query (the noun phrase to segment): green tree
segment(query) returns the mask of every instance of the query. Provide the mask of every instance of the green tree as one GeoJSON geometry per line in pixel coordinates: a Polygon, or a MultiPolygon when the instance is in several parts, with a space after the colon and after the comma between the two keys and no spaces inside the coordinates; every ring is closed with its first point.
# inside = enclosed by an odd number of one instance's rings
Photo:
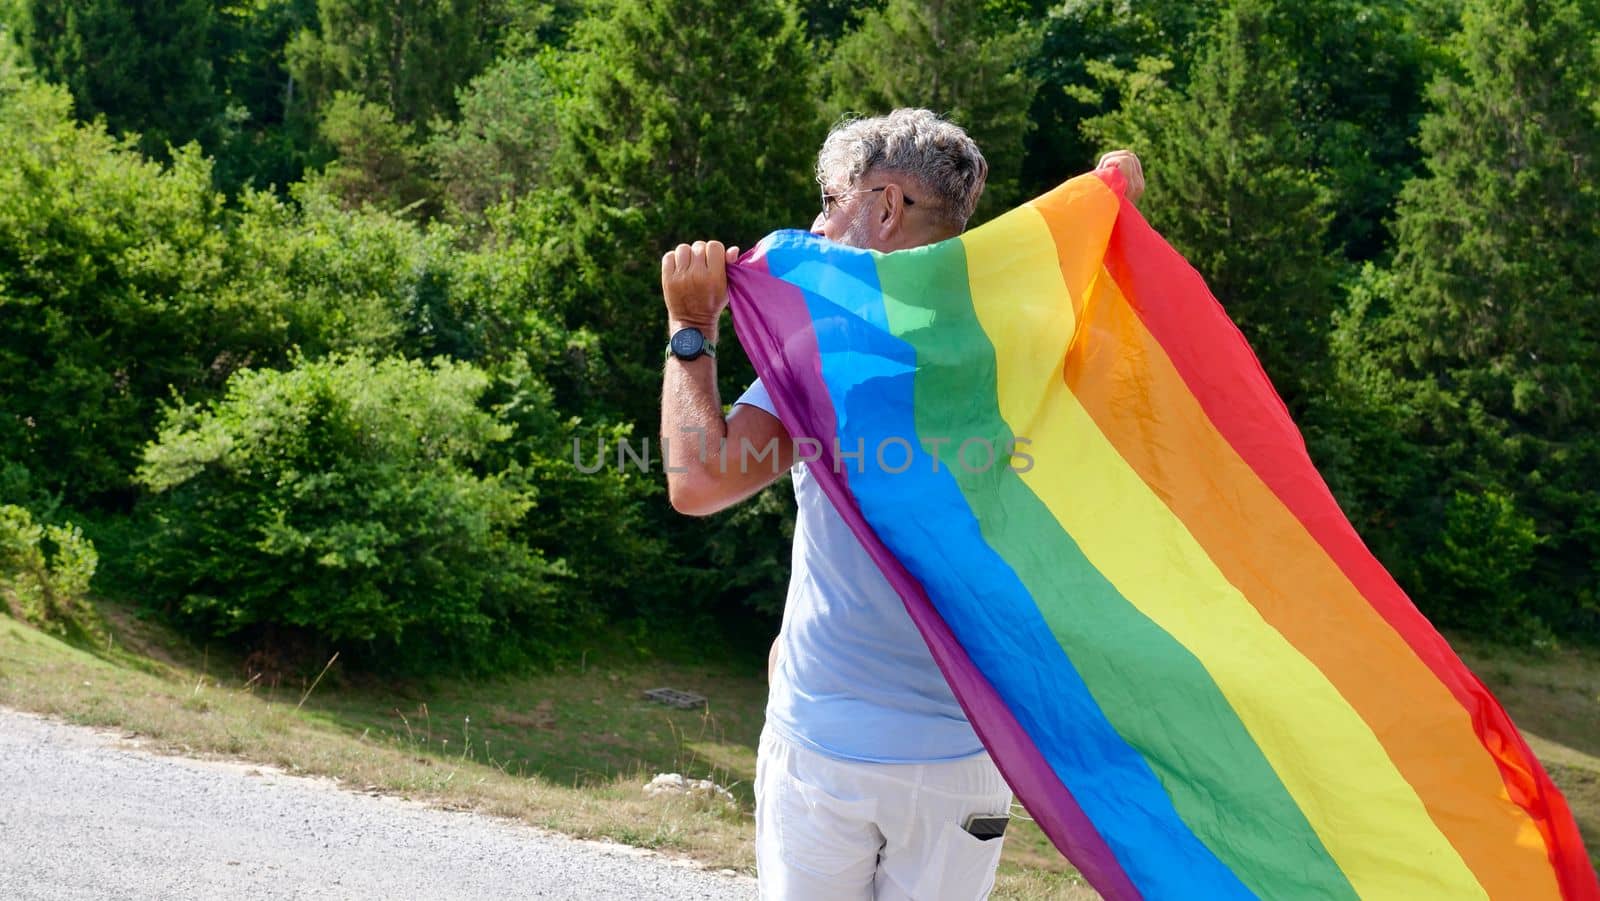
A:
{"type": "Polygon", "coordinates": [[[136,448],[144,440],[155,405],[174,386],[186,391],[221,378],[212,367],[221,352],[261,326],[252,308],[219,310],[211,287],[221,278],[226,235],[218,226],[221,198],[212,191],[209,166],[192,150],[180,151],[170,168],[147,160],[97,126],[74,123],[66,90],[35,81],[14,65],[0,64],[0,200],[0,316],[6,323],[0,349],[0,458],[25,466],[43,491],[68,491],[70,501],[125,489],[136,448]]]}
{"type": "MultiPolygon", "coordinates": [[[[343,210],[339,199],[315,183],[297,185],[288,200],[266,192],[247,192],[241,199],[239,213],[229,223],[223,278],[215,285],[219,305],[257,310],[271,325],[270,340],[257,347],[247,345],[231,350],[232,368],[285,365],[290,347],[313,359],[333,353],[434,357],[436,335],[417,323],[429,317],[418,309],[436,306],[440,284],[448,285],[455,261],[448,231],[425,232],[391,210],[343,210]]],[[[449,343],[443,351],[463,359],[476,359],[470,340],[449,343]]]]}
{"type": "Polygon", "coordinates": [[[1452,44],[1457,68],[1434,81],[1420,139],[1428,174],[1404,186],[1395,229],[1399,244],[1391,272],[1368,271],[1366,289],[1344,319],[1339,343],[1344,374],[1382,398],[1386,424],[1422,450],[1431,465],[1401,490],[1368,491],[1369,516],[1383,516],[1407,529],[1405,548],[1425,561],[1417,575],[1422,600],[1437,612],[1476,603],[1461,592],[1448,553],[1437,551],[1451,522],[1478,532],[1504,525],[1502,541],[1536,548],[1515,557],[1523,569],[1502,577],[1526,586],[1529,612],[1559,630],[1600,634],[1600,582],[1593,562],[1600,554],[1600,497],[1593,488],[1600,471],[1600,351],[1600,194],[1594,186],[1600,159],[1600,122],[1587,100],[1600,75],[1592,24],[1600,10],[1591,2],[1474,2],[1465,5],[1461,31],[1452,44]],[[1461,496],[1505,499],[1510,509],[1464,506],[1461,496]]]}
{"type": "Polygon", "coordinates": [[[543,58],[503,58],[459,92],[460,119],[454,123],[436,120],[425,151],[443,191],[447,207],[459,217],[477,218],[496,203],[527,195],[541,182],[558,141],[555,91],[543,58]]]}
{"type": "MultiPolygon", "coordinates": [[[[1330,245],[1356,262],[1382,257],[1390,242],[1385,226],[1402,183],[1418,170],[1420,156],[1413,139],[1423,110],[1423,86],[1444,57],[1433,45],[1448,2],[1415,3],[1398,0],[1322,0],[1316,3],[1278,4],[1269,11],[1267,26],[1281,43],[1278,53],[1293,64],[1288,111],[1304,152],[1303,165],[1320,171],[1330,192],[1330,245]]],[[[1043,80],[1030,114],[1039,127],[1029,137],[1023,177],[1028,193],[1043,191],[1092,163],[1097,145],[1078,128],[1081,122],[1124,107],[1123,85],[1144,59],[1170,64],[1162,79],[1180,93],[1187,90],[1200,52],[1229,4],[1215,0],[1199,3],[1160,2],[1131,4],[1117,0],[1071,0],[1051,10],[1044,20],[1044,41],[1029,67],[1043,80]],[[1104,77],[1109,69],[1122,77],[1104,77]]]]}
{"type": "Polygon", "coordinates": [[[305,168],[315,162],[316,123],[305,101],[304,90],[289,73],[285,50],[293,36],[316,22],[316,0],[214,0],[216,20],[211,45],[219,90],[227,97],[223,127],[216,143],[206,148],[215,158],[217,185],[230,195],[247,185],[284,189],[299,180],[305,168]]]}
{"type": "Polygon", "coordinates": [[[1117,83],[1102,83],[1091,74],[1091,65],[1133,72],[1141,58],[1161,58],[1173,64],[1166,77],[1171,86],[1180,89],[1188,83],[1188,64],[1219,12],[1220,1],[1190,2],[1186,0],[1132,3],[1125,0],[1065,0],[1042,17],[1041,39],[1026,68],[1040,82],[1028,115],[1035,127],[1027,134],[1020,181],[1023,196],[1036,196],[1095,164],[1098,147],[1081,129],[1082,122],[1118,109],[1123,103],[1117,83]]]}
{"type": "Polygon", "coordinates": [[[799,5],[800,17],[811,40],[822,48],[828,48],[847,32],[860,18],[862,14],[870,10],[881,9],[884,0],[870,0],[866,2],[855,2],[851,0],[800,0],[799,5]]]}
{"type": "Polygon", "coordinates": [[[426,176],[423,151],[412,129],[396,122],[387,106],[369,102],[351,92],[340,92],[323,108],[320,126],[321,135],[334,149],[337,156],[326,168],[322,177],[326,187],[352,208],[371,206],[391,211],[403,211],[425,217],[434,212],[435,187],[426,176]]]}
{"type": "MultiPolygon", "coordinates": [[[[527,255],[534,280],[528,294],[562,315],[568,327],[595,340],[568,352],[549,377],[561,407],[581,414],[585,440],[618,427],[640,441],[656,432],[665,319],[659,301],[659,260],[677,242],[712,237],[747,247],[775,228],[805,226],[814,216],[813,158],[825,131],[812,96],[813,55],[792,7],[785,4],[726,4],[703,0],[621,0],[578,22],[554,72],[560,140],[543,187],[489,218],[507,228],[496,240],[527,255]]],[[[711,525],[687,523],[671,511],[653,477],[641,531],[671,544],[626,591],[613,594],[614,615],[677,623],[716,611],[748,618],[747,600],[782,592],[776,573],[785,557],[780,514],[723,518],[711,525]],[[756,586],[747,577],[756,570],[764,575],[756,586]]],[[[754,376],[731,339],[718,351],[723,396],[732,399],[754,376]]]]}
{"type": "Polygon", "coordinates": [[[217,185],[230,194],[247,184],[285,186],[298,179],[313,150],[315,123],[306,110],[304,91],[286,71],[285,47],[293,35],[316,22],[316,0],[161,0],[157,2],[120,3],[91,0],[10,0],[26,21],[17,30],[42,73],[72,90],[78,113],[85,121],[101,114],[114,134],[139,133],[145,153],[164,158],[167,146],[196,141],[215,159],[214,174],[217,185]]]}
{"type": "Polygon", "coordinates": [[[1424,109],[1426,83],[1445,58],[1427,37],[1426,6],[1400,0],[1325,0],[1317,3],[1283,4],[1277,9],[1275,28],[1283,34],[1287,56],[1295,61],[1296,76],[1291,89],[1293,119],[1304,140],[1305,164],[1323,174],[1330,193],[1330,246],[1356,262],[1380,258],[1392,244],[1386,228],[1403,183],[1421,169],[1415,137],[1424,109]]]}
{"type": "Polygon", "coordinates": [[[316,28],[306,27],[292,39],[286,51],[289,70],[307,93],[314,109],[332,101],[340,91],[350,91],[391,110],[399,123],[424,125],[436,117],[454,114],[454,91],[478,73],[494,58],[505,28],[512,19],[511,4],[494,0],[318,0],[316,28]]]}
{"type": "Polygon", "coordinates": [[[1247,338],[1293,411],[1303,410],[1306,393],[1325,369],[1325,338],[1335,301],[1335,262],[1326,250],[1330,195],[1318,173],[1305,168],[1309,149],[1292,116],[1297,68],[1273,22],[1280,12],[1270,0],[1238,0],[1226,10],[1198,58],[1186,91],[1175,90],[1166,80],[1171,64],[1146,59],[1136,73],[1119,75],[1122,108],[1085,124],[1102,145],[1138,147],[1149,167],[1149,190],[1141,205],[1164,235],[1195,265],[1247,338]]]}
{"type": "Polygon", "coordinates": [[[304,640],[355,652],[367,662],[414,670],[444,665],[463,670],[492,671],[523,662],[553,646],[560,627],[572,625],[575,611],[556,610],[554,587],[564,570],[531,551],[512,535],[535,501],[520,471],[484,471],[479,463],[511,435],[511,427],[478,405],[489,379],[468,364],[390,360],[376,363],[358,357],[301,363],[288,372],[242,370],[232,377],[225,398],[203,407],[178,406],[169,412],[139,471],[140,482],[153,493],[146,510],[154,527],[142,555],[147,601],[176,620],[202,633],[276,645],[304,640]]]}
{"type": "Polygon", "coordinates": [[[979,209],[979,219],[1000,213],[1017,201],[1025,138],[1032,126],[1027,114],[1037,87],[1037,79],[1024,68],[1038,43],[1039,30],[1020,15],[1007,15],[982,0],[890,0],[881,8],[864,13],[858,26],[839,40],[822,73],[829,114],[877,115],[902,106],[926,107],[963,126],[980,145],[990,166],[989,183],[979,209]]]}
{"type": "Polygon", "coordinates": [[[5,40],[26,44],[28,31],[31,27],[31,10],[27,0],[0,0],[0,30],[7,33],[5,40]]]}
{"type": "Polygon", "coordinates": [[[10,164],[0,168],[0,310],[9,327],[0,339],[0,459],[27,472],[10,480],[27,487],[18,497],[65,492],[70,505],[127,498],[137,449],[148,438],[158,405],[176,392],[197,403],[219,389],[236,368],[284,365],[292,346],[313,357],[340,351],[504,362],[522,358],[540,374],[564,351],[566,338],[529,308],[535,264],[503,240],[480,253],[463,253],[460,233],[448,228],[423,229],[386,210],[342,211],[327,190],[301,184],[290,202],[266,192],[245,192],[231,211],[211,187],[210,169],[194,150],[186,150],[168,167],[149,161],[96,126],[75,123],[65,90],[38,82],[0,53],[0,155],[10,164]]]}
{"type": "Polygon", "coordinates": [[[559,108],[561,141],[551,164],[550,192],[524,209],[535,241],[554,243],[551,271],[558,279],[545,294],[562,301],[572,324],[592,327],[605,338],[604,351],[614,374],[609,385],[595,386],[634,422],[653,423],[660,369],[662,316],[659,301],[659,257],[679,241],[715,237],[747,247],[772,229],[809,224],[814,193],[809,170],[822,131],[808,85],[811,57],[793,9],[784,3],[728,6],[708,0],[625,0],[577,24],[560,76],[565,93],[559,108]]]}
{"type": "Polygon", "coordinates": [[[95,547],[75,525],[40,525],[28,509],[10,504],[0,504],[0,609],[48,631],[79,637],[97,625],[97,619],[85,602],[98,562],[95,547]]]}
{"type": "Polygon", "coordinates": [[[142,148],[149,154],[165,156],[168,145],[179,146],[196,139],[209,146],[222,126],[223,103],[215,81],[210,43],[216,19],[210,0],[142,0],[136,4],[114,0],[33,0],[29,50],[42,75],[67,86],[75,99],[77,114],[85,120],[102,115],[113,134],[140,133],[142,148]]]}

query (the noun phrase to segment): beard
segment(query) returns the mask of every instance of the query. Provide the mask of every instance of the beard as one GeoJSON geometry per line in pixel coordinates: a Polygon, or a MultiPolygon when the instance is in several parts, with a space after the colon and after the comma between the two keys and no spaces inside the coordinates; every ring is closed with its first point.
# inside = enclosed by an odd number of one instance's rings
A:
{"type": "Polygon", "coordinates": [[[848,246],[864,249],[869,248],[872,240],[871,215],[872,209],[867,205],[863,204],[863,209],[858,210],[857,216],[853,217],[839,242],[848,246]]]}

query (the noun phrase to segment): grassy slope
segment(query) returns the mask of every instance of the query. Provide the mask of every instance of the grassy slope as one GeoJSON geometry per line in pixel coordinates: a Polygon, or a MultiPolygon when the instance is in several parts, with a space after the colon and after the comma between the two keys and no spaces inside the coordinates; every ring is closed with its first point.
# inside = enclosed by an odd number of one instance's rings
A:
{"type": "MultiPolygon", "coordinates": [[[[236,661],[211,657],[115,607],[103,607],[111,638],[101,647],[77,649],[0,614],[0,704],[140,734],[162,748],[184,753],[235,755],[297,772],[335,776],[353,788],[391,792],[510,817],[580,837],[604,838],[693,856],[712,867],[751,871],[751,788],[766,685],[759,674],[725,666],[686,666],[603,658],[533,677],[484,683],[380,684],[343,680],[336,665],[296,711],[309,682],[246,681],[236,661]],[[739,803],[644,797],[639,787],[658,771],[710,778],[732,790],[739,803]],[[664,686],[694,691],[710,699],[704,710],[678,711],[641,699],[642,690],[664,686]]],[[[1538,658],[1468,645],[1463,654],[1513,713],[1573,805],[1594,856],[1600,859],[1600,656],[1573,652],[1538,658]]],[[[1008,839],[996,898],[1094,898],[1032,823],[1019,819],[1008,839]]]]}

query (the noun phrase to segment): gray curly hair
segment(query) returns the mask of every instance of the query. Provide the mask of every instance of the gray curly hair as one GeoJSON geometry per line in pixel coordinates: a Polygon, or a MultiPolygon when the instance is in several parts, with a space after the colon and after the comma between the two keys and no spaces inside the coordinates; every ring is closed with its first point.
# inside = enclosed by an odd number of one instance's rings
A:
{"type": "Polygon", "coordinates": [[[901,108],[883,116],[867,118],[845,118],[832,128],[818,155],[815,178],[826,190],[831,186],[853,186],[870,171],[887,170],[908,176],[932,194],[932,211],[956,230],[962,230],[975,209],[985,184],[989,166],[975,143],[962,128],[923,108],[901,108]]]}

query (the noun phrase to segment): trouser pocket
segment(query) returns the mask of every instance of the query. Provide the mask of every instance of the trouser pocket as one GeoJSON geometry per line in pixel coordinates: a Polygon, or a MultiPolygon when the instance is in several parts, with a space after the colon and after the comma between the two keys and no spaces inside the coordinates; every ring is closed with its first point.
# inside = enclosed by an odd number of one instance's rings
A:
{"type": "Polygon", "coordinates": [[[918,901],[970,901],[985,897],[991,891],[1002,850],[1002,838],[982,840],[971,835],[958,822],[946,822],[937,840],[935,853],[927,858],[925,869],[913,895],[918,901]]]}
{"type": "Polygon", "coordinates": [[[821,875],[834,876],[875,863],[882,839],[873,821],[877,803],[872,799],[845,800],[790,776],[778,785],[777,811],[779,852],[787,864],[821,875]]]}

